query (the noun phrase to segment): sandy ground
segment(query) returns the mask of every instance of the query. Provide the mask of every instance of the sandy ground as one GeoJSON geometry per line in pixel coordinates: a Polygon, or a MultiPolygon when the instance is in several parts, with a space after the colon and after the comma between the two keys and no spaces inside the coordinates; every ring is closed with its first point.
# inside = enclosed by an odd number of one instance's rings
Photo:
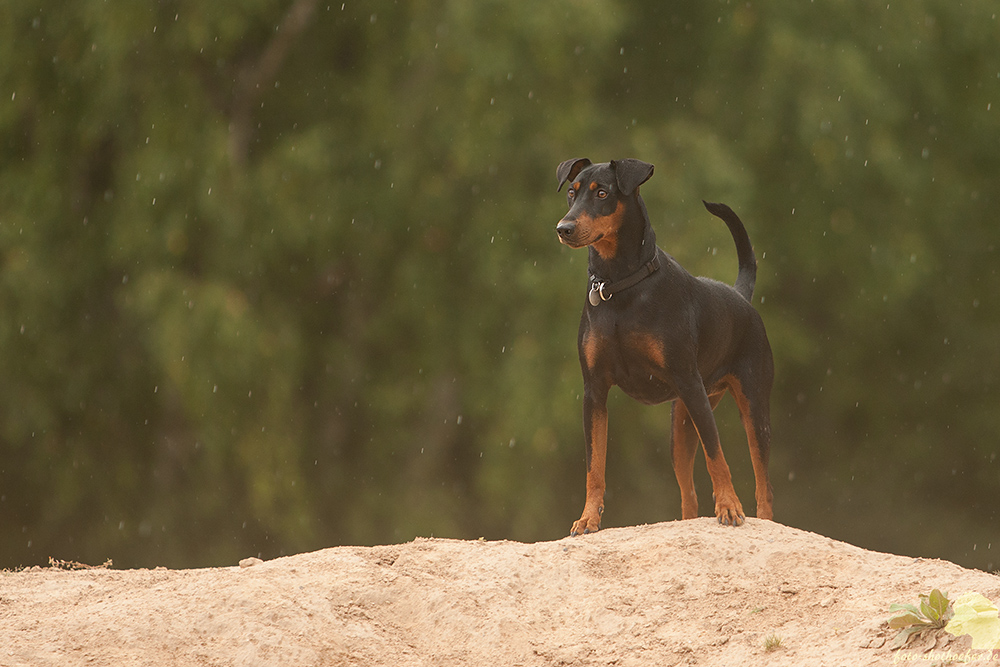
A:
{"type": "Polygon", "coordinates": [[[942,633],[900,653],[889,650],[890,632],[885,625],[891,602],[913,602],[936,586],[953,596],[972,590],[1000,602],[1000,577],[940,561],[875,553],[817,535],[753,518],[736,530],[708,518],[602,531],[595,534],[535,544],[427,539],[391,546],[337,548],[234,567],[189,570],[35,569],[0,574],[0,665],[238,665],[434,665],[723,665],[730,667],[753,665],[889,665],[904,660],[935,665],[934,655],[964,655],[982,665],[1000,665],[1000,655],[968,651],[971,640],[942,633]],[[780,647],[765,651],[766,638],[780,637],[780,647]]]}

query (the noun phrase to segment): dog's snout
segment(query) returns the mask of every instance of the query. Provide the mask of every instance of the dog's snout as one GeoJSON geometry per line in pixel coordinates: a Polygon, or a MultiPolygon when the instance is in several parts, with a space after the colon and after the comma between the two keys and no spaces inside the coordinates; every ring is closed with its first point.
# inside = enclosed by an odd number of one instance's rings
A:
{"type": "Polygon", "coordinates": [[[566,238],[572,236],[576,229],[576,224],[572,221],[562,220],[557,224],[556,231],[561,238],[566,238]]]}

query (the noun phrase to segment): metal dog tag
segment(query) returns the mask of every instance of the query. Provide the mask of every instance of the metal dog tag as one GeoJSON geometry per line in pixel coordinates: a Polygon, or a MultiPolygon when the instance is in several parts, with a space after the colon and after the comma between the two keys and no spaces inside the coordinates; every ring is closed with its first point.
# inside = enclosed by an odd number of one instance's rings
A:
{"type": "Polygon", "coordinates": [[[601,299],[599,291],[600,291],[600,285],[597,283],[593,283],[591,289],[589,293],[589,301],[591,305],[596,307],[600,303],[601,299]]]}

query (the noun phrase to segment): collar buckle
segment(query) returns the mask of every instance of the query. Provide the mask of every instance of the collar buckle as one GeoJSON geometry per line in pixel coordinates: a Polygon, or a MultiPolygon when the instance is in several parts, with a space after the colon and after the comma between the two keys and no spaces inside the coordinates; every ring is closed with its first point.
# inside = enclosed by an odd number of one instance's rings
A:
{"type": "Polygon", "coordinates": [[[591,275],[591,284],[588,296],[589,303],[596,308],[600,303],[610,300],[614,294],[637,284],[657,271],[660,267],[658,256],[654,254],[653,258],[647,262],[634,273],[622,280],[610,284],[606,281],[601,281],[598,277],[591,275]]]}

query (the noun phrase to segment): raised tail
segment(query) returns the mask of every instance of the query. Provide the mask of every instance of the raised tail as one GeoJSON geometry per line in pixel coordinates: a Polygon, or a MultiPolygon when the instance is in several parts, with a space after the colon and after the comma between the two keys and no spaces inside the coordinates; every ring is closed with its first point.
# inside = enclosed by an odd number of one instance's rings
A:
{"type": "Polygon", "coordinates": [[[733,288],[747,300],[751,302],[756,279],[757,266],[754,252],[749,237],[741,220],[726,204],[703,202],[707,210],[715,216],[720,218],[727,224],[736,245],[739,269],[738,275],[733,288]]]}

